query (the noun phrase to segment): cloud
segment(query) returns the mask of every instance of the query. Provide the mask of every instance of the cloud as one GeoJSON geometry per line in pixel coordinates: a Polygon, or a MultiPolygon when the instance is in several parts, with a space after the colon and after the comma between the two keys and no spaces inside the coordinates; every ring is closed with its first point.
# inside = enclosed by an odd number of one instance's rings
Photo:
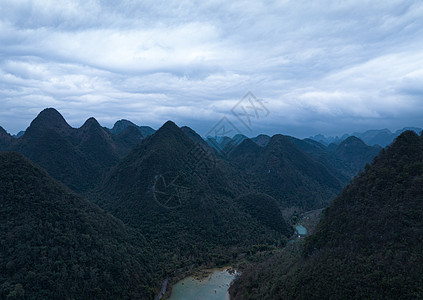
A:
{"type": "Polygon", "coordinates": [[[248,134],[277,132],[302,136],[320,133],[339,134],[370,128],[405,126],[421,126],[422,106],[423,57],[421,49],[423,42],[423,4],[419,1],[390,1],[379,3],[368,0],[334,2],[330,1],[269,1],[265,3],[254,1],[120,1],[21,1],[4,0],[0,15],[0,125],[13,133],[25,128],[36,114],[45,107],[53,106],[60,110],[73,126],[81,126],[86,118],[93,116],[106,126],[111,126],[116,119],[125,118],[157,127],[170,118],[181,125],[187,124],[202,133],[226,115],[232,118],[231,109],[249,90],[261,98],[270,111],[270,115],[253,123],[253,132],[243,129],[248,134]]]}

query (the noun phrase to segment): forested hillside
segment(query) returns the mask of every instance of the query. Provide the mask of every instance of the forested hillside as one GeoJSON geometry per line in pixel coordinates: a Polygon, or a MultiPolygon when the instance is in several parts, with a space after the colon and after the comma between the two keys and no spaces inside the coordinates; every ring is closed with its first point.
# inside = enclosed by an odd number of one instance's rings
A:
{"type": "Polygon", "coordinates": [[[140,144],[114,169],[94,200],[102,207],[131,226],[141,229],[157,248],[169,257],[168,261],[174,263],[173,269],[191,264],[220,264],[228,262],[239,254],[258,244],[272,244],[292,234],[292,229],[283,221],[281,213],[274,215],[280,225],[278,229],[261,219],[266,217],[244,209],[236,200],[239,195],[247,193],[249,189],[237,172],[224,161],[217,159],[202,147],[196,144],[177,126],[168,120],[153,136],[147,138],[140,144]]]}
{"type": "Polygon", "coordinates": [[[393,145],[382,151],[371,166],[353,180],[326,210],[316,232],[308,238],[302,248],[301,255],[294,252],[280,254],[263,263],[250,267],[232,287],[234,299],[413,299],[423,299],[423,137],[409,131],[399,136],[393,145]]]}
{"type": "Polygon", "coordinates": [[[305,210],[323,207],[327,205],[336,195],[342,188],[343,184],[340,179],[321,163],[305,152],[292,142],[291,137],[280,135],[273,136],[265,147],[260,147],[250,139],[246,139],[237,146],[230,154],[229,159],[238,169],[247,174],[250,185],[256,190],[274,197],[282,207],[295,207],[305,210]]]}
{"type": "Polygon", "coordinates": [[[86,200],[73,194],[61,184],[49,177],[45,172],[19,154],[2,152],[0,159],[0,299],[152,299],[162,276],[161,271],[157,264],[160,259],[152,250],[143,236],[128,228],[119,220],[111,216],[86,200]]]}

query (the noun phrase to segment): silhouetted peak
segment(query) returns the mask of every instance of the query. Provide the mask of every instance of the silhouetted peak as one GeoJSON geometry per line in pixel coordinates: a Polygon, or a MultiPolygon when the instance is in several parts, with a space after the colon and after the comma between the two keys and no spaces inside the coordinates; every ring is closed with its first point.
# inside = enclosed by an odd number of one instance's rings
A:
{"type": "Polygon", "coordinates": [[[179,130],[179,127],[173,122],[169,120],[158,130],[164,130],[162,129],[171,130],[179,130]]]}
{"type": "Polygon", "coordinates": [[[155,136],[165,135],[172,134],[170,135],[177,134],[182,134],[185,136],[186,136],[182,131],[175,123],[171,121],[168,121],[162,125],[156,132],[154,135],[155,136]]]}
{"type": "Polygon", "coordinates": [[[123,132],[126,128],[131,127],[138,127],[137,125],[130,121],[125,119],[121,119],[115,123],[113,127],[110,131],[113,134],[119,134],[123,132]]]}
{"type": "Polygon", "coordinates": [[[270,136],[262,134],[259,135],[251,139],[256,143],[256,144],[262,147],[265,147],[271,139],[270,136]]]}
{"type": "Polygon", "coordinates": [[[392,149],[397,149],[404,150],[404,148],[412,148],[422,142],[420,137],[419,136],[415,131],[407,130],[401,134],[396,138],[394,142],[391,146],[392,149]]]}
{"type": "Polygon", "coordinates": [[[242,142],[243,140],[248,139],[248,137],[242,134],[237,134],[233,136],[232,140],[234,141],[238,144],[242,142]]]}
{"type": "Polygon", "coordinates": [[[421,134],[419,133],[423,132],[421,128],[415,127],[405,127],[401,129],[396,131],[395,134],[398,135],[399,135],[404,132],[409,131],[413,131],[417,133],[417,134],[421,134]]]}
{"type": "Polygon", "coordinates": [[[270,136],[265,134],[260,134],[256,137],[265,137],[268,138],[266,137],[270,138],[270,136]]]}
{"type": "Polygon", "coordinates": [[[270,139],[270,136],[263,134],[259,134],[259,135],[254,138],[258,138],[256,139],[260,138],[270,139]]]}
{"type": "Polygon", "coordinates": [[[354,136],[351,136],[349,137],[343,141],[342,141],[338,147],[338,148],[353,147],[363,146],[367,146],[362,140],[354,136]]]}
{"type": "Polygon", "coordinates": [[[93,117],[89,117],[91,118],[87,119],[81,128],[100,127],[102,126],[98,123],[98,121],[93,117]]]}
{"type": "Polygon", "coordinates": [[[46,125],[50,127],[69,127],[70,129],[70,126],[63,117],[56,109],[52,108],[47,108],[40,112],[38,116],[35,118],[31,124],[38,125],[46,125]]]}
{"type": "Polygon", "coordinates": [[[415,131],[411,130],[408,130],[404,131],[404,132],[400,134],[399,138],[402,139],[415,139],[419,136],[418,135],[415,131]]]}
{"type": "Polygon", "coordinates": [[[290,144],[292,143],[287,136],[286,136],[279,134],[274,134],[270,139],[267,145],[267,148],[271,148],[278,145],[290,144]]]}
{"type": "Polygon", "coordinates": [[[83,141],[87,139],[90,139],[95,136],[100,136],[105,140],[109,140],[109,142],[111,142],[111,138],[109,133],[103,128],[95,118],[91,117],[90,118],[86,120],[84,124],[78,130],[79,136],[83,141]]]}
{"type": "Polygon", "coordinates": [[[117,124],[117,126],[124,125],[130,125],[137,126],[132,122],[131,121],[124,119],[120,119],[122,120],[119,120],[115,123],[114,128],[117,124]]]}
{"type": "Polygon", "coordinates": [[[53,130],[60,133],[65,133],[72,128],[66,121],[63,117],[56,109],[52,108],[48,108],[40,112],[38,116],[32,121],[30,126],[27,130],[25,135],[33,136],[37,136],[44,133],[48,130],[53,130]]]}

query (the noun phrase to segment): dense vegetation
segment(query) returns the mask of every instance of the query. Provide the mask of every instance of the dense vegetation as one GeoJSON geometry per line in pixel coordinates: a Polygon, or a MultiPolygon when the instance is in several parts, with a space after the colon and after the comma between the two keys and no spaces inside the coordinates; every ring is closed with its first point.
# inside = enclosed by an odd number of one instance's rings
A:
{"type": "Polygon", "coordinates": [[[198,265],[227,263],[238,253],[258,244],[273,244],[279,240],[285,239],[284,233],[291,232],[279,213],[280,226],[287,226],[276,231],[271,225],[262,222],[240,208],[234,199],[243,191],[248,191],[241,179],[226,162],[216,159],[202,147],[197,145],[173,123],[169,121],[152,136],[146,139],[139,145],[115,168],[102,188],[96,201],[105,209],[132,226],[141,229],[148,239],[169,258],[169,262],[174,263],[169,267],[170,271],[193,263],[198,265]]]}
{"type": "Polygon", "coordinates": [[[13,153],[0,153],[0,299],[152,299],[161,274],[156,271],[158,256],[154,255],[143,236],[125,227],[122,222],[107,214],[91,203],[71,193],[68,189],[49,177],[46,173],[19,154],[13,153]]]}
{"type": "Polygon", "coordinates": [[[345,164],[346,168],[345,169],[349,171],[349,175],[353,176],[363,169],[366,164],[371,162],[375,156],[379,153],[382,148],[378,146],[370,146],[366,145],[363,141],[356,137],[352,136],[341,142],[337,148],[333,152],[334,156],[341,160],[345,164]]]}
{"type": "Polygon", "coordinates": [[[293,251],[285,251],[267,261],[246,270],[239,281],[231,288],[235,299],[423,299],[423,138],[410,131],[399,136],[393,145],[382,151],[371,166],[366,167],[366,171],[354,179],[325,211],[324,215],[314,234],[308,238],[302,248],[301,253],[293,251]]]}
{"type": "Polygon", "coordinates": [[[328,147],[311,139],[306,139],[302,140],[292,137],[288,137],[295,145],[308,154],[327,168],[329,172],[339,179],[342,184],[346,185],[359,171],[364,169],[365,165],[372,162],[373,158],[380,152],[381,148],[378,146],[368,146],[359,139],[355,137],[349,137],[338,145],[332,144],[328,147]]]}
{"type": "Polygon", "coordinates": [[[50,108],[41,112],[21,137],[15,139],[0,127],[0,151],[16,151],[22,153],[72,190],[95,202],[112,215],[107,214],[86,200],[75,195],[51,178],[43,171],[19,155],[10,153],[1,153],[0,212],[1,237],[0,268],[0,298],[24,296],[30,298],[152,298],[159,279],[199,266],[210,266],[230,263],[240,256],[282,245],[294,230],[283,219],[281,211],[300,211],[326,206],[358,170],[375,155],[375,148],[369,147],[359,140],[330,148],[311,140],[301,140],[279,134],[272,137],[262,135],[250,140],[242,135],[204,140],[194,131],[187,127],[180,128],[170,121],[157,131],[145,126],[140,127],[126,120],[118,121],[112,129],[103,128],[94,118],[90,118],[79,128],[72,128],[56,110],[50,108]]]}
{"type": "Polygon", "coordinates": [[[289,236],[293,234],[293,230],[288,225],[282,217],[281,212],[275,199],[269,195],[258,193],[254,193],[250,194],[242,195],[235,200],[246,212],[261,223],[276,231],[282,232],[285,236],[289,236]]]}
{"type": "Polygon", "coordinates": [[[233,163],[237,168],[248,175],[249,184],[257,191],[268,194],[275,198],[282,207],[294,207],[305,210],[324,207],[330,202],[342,188],[343,183],[322,164],[293,143],[290,137],[279,135],[275,135],[270,140],[267,145],[263,148],[259,146],[250,139],[246,139],[230,152],[229,161],[233,163]]]}

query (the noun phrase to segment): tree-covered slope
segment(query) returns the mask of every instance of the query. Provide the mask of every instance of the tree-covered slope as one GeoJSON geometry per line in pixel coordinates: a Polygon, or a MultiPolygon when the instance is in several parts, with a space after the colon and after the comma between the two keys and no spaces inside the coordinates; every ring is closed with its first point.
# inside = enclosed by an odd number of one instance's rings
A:
{"type": "Polygon", "coordinates": [[[293,143],[290,137],[279,135],[274,135],[266,146],[263,148],[247,138],[230,153],[229,159],[240,171],[248,173],[250,184],[256,190],[260,192],[265,193],[275,198],[282,207],[296,207],[304,210],[323,207],[329,203],[333,198],[342,188],[342,184],[338,178],[334,175],[323,165],[293,143]]]}
{"type": "Polygon", "coordinates": [[[231,289],[236,299],[423,299],[423,137],[409,131],[399,136],[393,144],[379,154],[372,165],[350,183],[324,213],[315,233],[306,240],[301,255],[288,262],[286,257],[277,256],[245,273],[239,282],[231,289]]]}
{"type": "Polygon", "coordinates": [[[293,234],[293,230],[285,221],[282,216],[278,205],[276,200],[272,197],[268,195],[259,193],[251,193],[240,196],[235,201],[249,214],[255,219],[261,223],[276,231],[280,232],[286,236],[289,236],[293,234]]]}
{"type": "Polygon", "coordinates": [[[8,152],[1,152],[0,160],[0,299],[150,299],[154,297],[158,274],[154,272],[156,260],[143,237],[125,227],[123,223],[82,198],[73,194],[61,184],[49,177],[47,173],[27,160],[20,154],[8,152]]]}
{"type": "Polygon", "coordinates": [[[358,171],[362,170],[367,163],[371,163],[374,157],[379,153],[382,148],[379,146],[369,146],[365,144],[362,140],[356,137],[352,136],[346,139],[342,142],[339,145],[333,152],[334,156],[344,163],[348,172],[351,177],[355,176],[358,172],[358,171]]]}
{"type": "Polygon", "coordinates": [[[231,254],[256,244],[271,243],[284,238],[282,233],[262,223],[240,208],[235,201],[237,196],[248,191],[238,173],[225,162],[216,158],[194,142],[177,126],[170,121],[165,124],[153,135],[142,141],[112,172],[99,193],[98,204],[132,226],[140,228],[155,245],[169,256],[169,260],[175,263],[174,268],[194,263],[222,263],[231,258],[231,254]]]}

